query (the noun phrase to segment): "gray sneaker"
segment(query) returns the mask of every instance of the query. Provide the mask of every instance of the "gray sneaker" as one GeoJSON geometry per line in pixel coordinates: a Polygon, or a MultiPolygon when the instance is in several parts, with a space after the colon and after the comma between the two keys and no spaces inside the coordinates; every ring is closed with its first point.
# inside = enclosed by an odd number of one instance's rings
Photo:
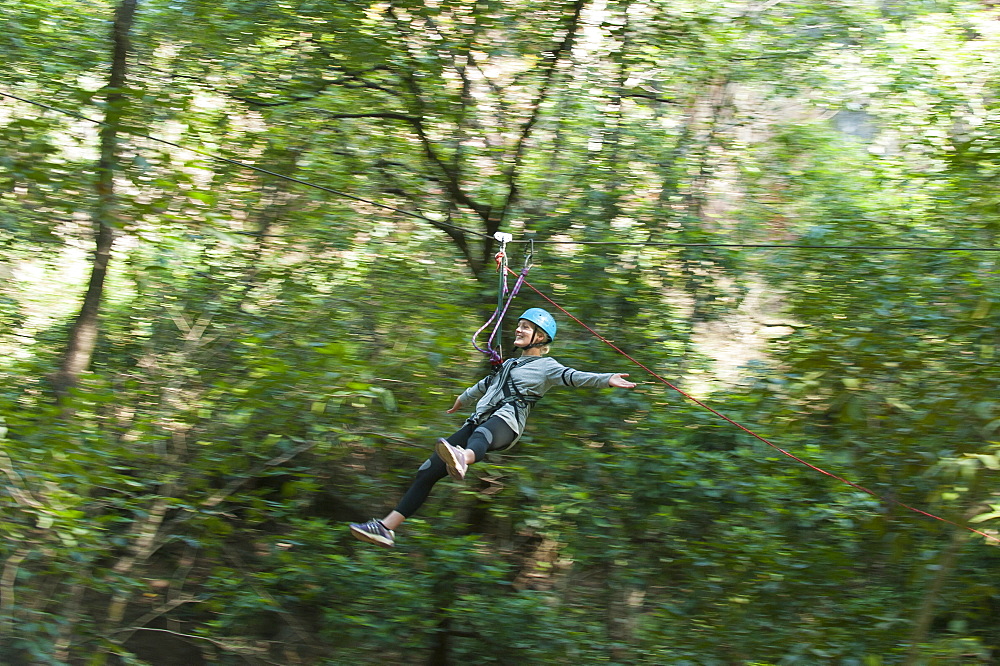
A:
{"type": "Polygon", "coordinates": [[[453,478],[460,481],[464,479],[468,466],[465,457],[465,449],[451,445],[445,438],[439,438],[435,448],[436,453],[446,464],[449,475],[453,478]]]}
{"type": "Polygon", "coordinates": [[[394,547],[394,532],[385,527],[379,519],[372,519],[364,523],[354,523],[350,524],[350,529],[353,535],[360,540],[387,547],[394,547]]]}

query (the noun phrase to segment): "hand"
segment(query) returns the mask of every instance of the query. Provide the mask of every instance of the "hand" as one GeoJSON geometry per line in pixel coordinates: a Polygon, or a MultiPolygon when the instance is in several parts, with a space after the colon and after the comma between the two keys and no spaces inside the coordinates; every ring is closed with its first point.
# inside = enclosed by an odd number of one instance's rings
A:
{"type": "Polygon", "coordinates": [[[608,384],[610,387],[631,389],[630,388],[635,388],[636,384],[623,378],[630,376],[626,373],[619,373],[614,375],[609,379],[608,384]]]}
{"type": "Polygon", "coordinates": [[[452,407],[446,411],[450,414],[460,410],[462,405],[461,406],[460,398],[456,398],[454,403],[452,407]]]}

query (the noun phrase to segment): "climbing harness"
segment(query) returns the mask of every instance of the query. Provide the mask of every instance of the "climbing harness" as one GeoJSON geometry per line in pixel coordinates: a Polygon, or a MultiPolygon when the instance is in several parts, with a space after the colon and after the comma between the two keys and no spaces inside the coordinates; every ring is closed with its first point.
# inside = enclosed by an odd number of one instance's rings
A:
{"type": "Polygon", "coordinates": [[[469,418],[467,422],[477,425],[481,425],[503,407],[507,405],[512,405],[517,416],[523,410],[530,410],[538,401],[538,397],[524,395],[512,376],[512,372],[515,367],[522,366],[538,359],[539,357],[530,356],[517,359],[512,358],[503,361],[498,371],[487,379],[487,389],[495,383],[499,383],[502,398],[484,412],[475,414],[469,418]]]}
{"type": "Polygon", "coordinates": [[[524,283],[526,276],[532,265],[533,249],[533,240],[529,245],[522,269],[519,274],[515,273],[509,268],[506,247],[512,240],[511,234],[500,232],[496,232],[493,237],[500,243],[500,247],[494,258],[497,264],[498,278],[498,293],[497,306],[490,318],[475,333],[472,338],[472,343],[475,349],[486,355],[494,371],[498,370],[503,363],[502,350],[502,322],[510,305],[524,283]],[[479,345],[478,338],[492,323],[493,328],[487,341],[485,347],[479,345]],[[509,272],[517,277],[513,288],[509,288],[507,276],[509,272]]]}
{"type": "Polygon", "coordinates": [[[672,389],[687,399],[762,442],[787,457],[815,471],[848,485],[886,503],[893,504],[913,512],[974,533],[994,542],[1000,543],[1000,538],[966,525],[936,515],[904,503],[891,497],[884,496],[834,473],[825,470],[781,448],[769,440],[723,414],[679,388],[633,357],[579,319],[538,289],[524,280],[520,281],[539,296],[614,350],[645,371],[659,382],[672,389]]]}

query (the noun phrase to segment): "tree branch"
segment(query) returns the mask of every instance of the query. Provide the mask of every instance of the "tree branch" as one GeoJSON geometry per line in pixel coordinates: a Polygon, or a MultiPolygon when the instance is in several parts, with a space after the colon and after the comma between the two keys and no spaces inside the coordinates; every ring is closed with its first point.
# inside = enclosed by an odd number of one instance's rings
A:
{"type": "Polygon", "coordinates": [[[38,501],[26,487],[22,490],[21,485],[27,485],[22,478],[13,467],[13,463],[9,456],[2,450],[0,450],[0,470],[11,480],[11,485],[4,485],[10,495],[18,504],[35,509],[41,509],[45,506],[42,502],[38,501]]]}
{"type": "Polygon", "coordinates": [[[112,631],[111,633],[130,631],[145,631],[162,633],[186,639],[205,641],[210,643],[222,649],[244,657],[250,656],[272,666],[282,666],[284,665],[261,658],[261,655],[265,653],[265,648],[252,647],[238,642],[229,641],[225,641],[209,637],[190,634],[164,629],[147,627],[135,626],[112,631]]]}
{"type": "Polygon", "coordinates": [[[236,491],[251,479],[256,478],[266,469],[282,464],[302,453],[309,450],[315,446],[317,442],[309,442],[261,464],[248,474],[233,480],[222,489],[203,503],[202,502],[201,508],[213,508],[222,502],[236,491]]]}
{"type": "MultiPolygon", "coordinates": [[[[542,82],[537,94],[531,104],[531,114],[522,127],[514,147],[512,164],[507,170],[505,176],[508,192],[494,228],[487,228],[487,232],[491,234],[498,230],[509,208],[516,202],[518,194],[517,185],[517,178],[521,169],[528,139],[541,114],[541,108],[549,93],[560,61],[565,53],[571,50],[575,39],[581,15],[585,5],[585,0],[574,0],[571,13],[566,22],[566,33],[562,41],[549,53],[543,54],[545,63],[543,67],[542,82]]],[[[483,260],[488,261],[489,248],[483,260]]]]}
{"type": "Polygon", "coordinates": [[[119,629],[114,629],[109,632],[114,634],[123,633],[126,635],[115,640],[116,643],[122,644],[126,642],[133,636],[136,631],[148,629],[145,625],[154,620],[168,613],[178,607],[188,603],[199,603],[201,599],[194,597],[181,597],[172,600],[136,619],[133,626],[119,629]]]}
{"type": "Polygon", "coordinates": [[[20,565],[31,551],[31,547],[23,546],[16,550],[6,559],[0,579],[0,634],[13,635],[15,620],[14,616],[16,608],[15,585],[17,575],[20,565]]]}

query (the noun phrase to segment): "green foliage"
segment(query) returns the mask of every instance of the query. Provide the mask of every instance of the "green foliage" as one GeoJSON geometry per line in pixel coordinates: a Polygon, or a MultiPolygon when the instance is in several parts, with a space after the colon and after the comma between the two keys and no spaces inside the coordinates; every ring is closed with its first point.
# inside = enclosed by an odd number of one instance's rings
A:
{"type": "MultiPolygon", "coordinates": [[[[0,657],[3,663],[498,663],[802,664],[989,663],[999,651],[995,544],[905,507],[997,534],[999,285],[995,253],[832,249],[828,246],[997,247],[997,34],[991,9],[951,2],[617,2],[141,2],[133,31],[114,188],[115,233],[94,352],[71,395],[55,401],[48,378],[60,366],[86,284],[98,207],[98,128],[80,118],[5,98],[0,125],[0,657]],[[444,413],[456,394],[487,371],[466,343],[496,300],[491,234],[499,228],[536,241],[530,282],[672,383],[774,443],[775,449],[651,379],[562,314],[555,357],[574,368],[631,373],[636,391],[555,390],[536,407],[519,447],[476,466],[464,487],[444,480],[420,515],[401,527],[394,551],[351,540],[345,524],[389,510],[435,441],[462,422],[444,413]],[[781,450],[874,492],[869,494],[787,457],[781,450]],[[242,167],[241,162],[304,180],[322,190],[242,167]],[[228,163],[149,139],[149,135],[210,152],[228,163]],[[705,247],[722,243],[782,244],[784,249],[705,247]]],[[[30,0],[5,9],[0,37],[3,89],[93,119],[106,110],[112,4],[30,0]]],[[[551,306],[526,288],[514,307],[551,306]]]]}

